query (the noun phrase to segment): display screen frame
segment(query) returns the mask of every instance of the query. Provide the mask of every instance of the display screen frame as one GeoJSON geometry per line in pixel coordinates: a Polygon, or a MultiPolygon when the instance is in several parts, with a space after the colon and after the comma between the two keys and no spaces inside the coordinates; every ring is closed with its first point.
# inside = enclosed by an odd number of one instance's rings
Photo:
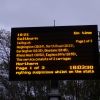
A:
{"type": "MultiPolygon", "coordinates": [[[[11,40],[10,61],[10,65],[9,80],[16,80],[14,81],[19,80],[17,81],[22,80],[49,80],[53,79],[60,80],[65,80],[70,79],[68,80],[75,79],[79,80],[86,79],[86,80],[93,79],[91,80],[96,79],[100,79],[99,76],[100,71],[99,64],[99,57],[98,40],[98,29],[97,25],[77,25],[75,26],[54,26],[38,27],[16,27],[11,29],[11,40]],[[43,43],[41,44],[45,43],[46,45],[46,43],[50,45],[51,44],[56,43],[60,44],[64,43],[67,35],[64,35],[63,37],[63,33],[65,33],[65,32],[69,34],[71,33],[71,34],[75,32],[82,32],[82,31],[86,32],[85,31],[89,32],[88,31],[93,33],[91,37],[92,37],[93,41],[91,44],[93,45],[89,46],[93,49],[92,52],[93,52],[92,57],[93,55],[93,65],[95,66],[94,71],[95,69],[95,73],[93,74],[81,74],[77,73],[71,74],[44,74],[28,75],[16,75],[16,53],[17,37],[18,33],[27,33],[34,34],[42,40],[36,44],[43,43]],[[65,38],[64,39],[59,42],[60,38],[61,37],[65,38]],[[44,40],[43,42],[41,41],[44,40]],[[50,42],[52,43],[49,43],[50,42]]],[[[67,36],[68,41],[72,41],[73,43],[74,36],[76,40],[77,35],[74,35],[72,39],[70,34],[69,36],[68,34],[69,38],[67,36]]],[[[78,48],[76,46],[75,49],[79,49],[79,45],[78,48]]],[[[81,35],[79,35],[78,38],[81,38],[81,35]]],[[[73,62],[69,62],[69,66],[71,63],[73,62]]],[[[54,68],[55,67],[50,68],[53,70],[54,68]]],[[[87,37],[90,35],[86,35],[87,37]]],[[[49,63],[48,66],[50,67],[49,63]]],[[[86,50],[87,52],[87,47],[86,50]]],[[[48,62],[47,60],[46,62],[48,62]]],[[[53,66],[52,64],[51,66],[53,66]]]]}

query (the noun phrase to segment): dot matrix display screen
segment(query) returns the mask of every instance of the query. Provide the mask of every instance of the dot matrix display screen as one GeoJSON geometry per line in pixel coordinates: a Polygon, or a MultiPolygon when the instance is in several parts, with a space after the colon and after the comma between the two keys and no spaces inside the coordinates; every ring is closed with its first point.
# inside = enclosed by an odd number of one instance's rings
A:
{"type": "Polygon", "coordinates": [[[98,36],[97,25],[84,25],[82,26],[65,26],[45,27],[26,27],[16,28],[12,28],[11,33],[11,43],[10,62],[10,80],[36,80],[61,79],[98,79],[100,69],[98,63],[99,58],[98,57],[99,53],[98,52],[98,36]]]}

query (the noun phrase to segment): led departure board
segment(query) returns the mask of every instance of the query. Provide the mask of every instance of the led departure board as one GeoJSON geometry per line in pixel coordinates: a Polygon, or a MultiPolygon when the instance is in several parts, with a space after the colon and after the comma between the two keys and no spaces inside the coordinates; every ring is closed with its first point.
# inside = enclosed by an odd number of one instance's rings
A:
{"type": "Polygon", "coordinates": [[[16,28],[12,28],[11,33],[11,43],[10,62],[10,80],[39,80],[58,79],[98,79],[99,77],[99,73],[100,69],[98,64],[99,60],[98,55],[98,36],[97,25],[82,25],[80,26],[65,26],[45,27],[26,27],[16,28]]]}

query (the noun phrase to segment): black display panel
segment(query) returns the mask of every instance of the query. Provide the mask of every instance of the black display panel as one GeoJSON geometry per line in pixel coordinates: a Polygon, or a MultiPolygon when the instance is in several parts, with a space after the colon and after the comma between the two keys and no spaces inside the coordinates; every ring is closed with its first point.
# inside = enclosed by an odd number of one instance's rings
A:
{"type": "Polygon", "coordinates": [[[99,62],[98,37],[97,25],[83,25],[81,26],[65,26],[45,27],[32,27],[12,28],[11,33],[11,43],[10,62],[10,76],[9,80],[37,80],[60,79],[99,79],[99,74],[100,70],[98,62],[99,62]]]}

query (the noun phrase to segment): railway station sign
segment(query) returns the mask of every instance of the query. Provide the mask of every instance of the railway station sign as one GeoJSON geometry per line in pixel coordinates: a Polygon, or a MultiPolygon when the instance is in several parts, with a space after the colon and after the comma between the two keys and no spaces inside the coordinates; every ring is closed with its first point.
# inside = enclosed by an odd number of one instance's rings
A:
{"type": "Polygon", "coordinates": [[[26,27],[12,28],[11,33],[11,42],[10,61],[10,80],[36,80],[61,79],[98,79],[100,70],[98,61],[99,63],[98,42],[98,32],[97,25],[82,25],[78,26],[65,26],[45,27],[26,27]]]}

